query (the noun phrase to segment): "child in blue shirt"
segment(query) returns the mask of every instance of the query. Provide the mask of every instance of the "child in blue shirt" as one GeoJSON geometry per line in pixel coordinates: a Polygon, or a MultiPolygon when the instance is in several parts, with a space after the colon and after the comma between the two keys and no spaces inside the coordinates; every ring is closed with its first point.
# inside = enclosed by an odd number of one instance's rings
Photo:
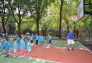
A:
{"type": "Polygon", "coordinates": [[[3,48],[2,42],[0,38],[0,52],[2,52],[3,48]]]}
{"type": "Polygon", "coordinates": [[[31,52],[31,47],[32,49],[30,39],[27,43],[27,48],[26,48],[28,52],[31,52]]]}
{"type": "Polygon", "coordinates": [[[20,49],[19,45],[20,47],[20,38],[18,34],[15,39],[17,40],[18,45],[18,49],[20,49]]]}
{"type": "Polygon", "coordinates": [[[33,37],[33,33],[32,35],[28,35],[27,38],[31,40],[31,43],[33,43],[34,35],[33,37]]]}
{"type": "Polygon", "coordinates": [[[50,45],[51,45],[53,37],[52,39],[52,37],[49,33],[47,37],[48,43],[47,47],[48,49],[50,45]]]}
{"type": "Polygon", "coordinates": [[[19,40],[15,39],[14,38],[13,46],[14,56],[16,56],[16,53],[18,49],[18,42],[17,41],[19,40]]]}
{"type": "Polygon", "coordinates": [[[23,55],[25,55],[26,48],[25,45],[24,36],[21,36],[20,43],[20,53],[23,55]]]}
{"type": "Polygon", "coordinates": [[[28,37],[26,40],[27,44],[26,42],[26,48],[27,54],[26,52],[26,57],[30,57],[32,48],[32,45],[30,41],[31,41],[28,37]]]}
{"type": "Polygon", "coordinates": [[[32,43],[31,45],[30,39],[27,39],[27,44],[26,49],[28,54],[26,55],[30,56],[32,48],[32,43]]]}
{"type": "Polygon", "coordinates": [[[50,45],[52,42],[52,36],[50,35],[48,35],[48,44],[50,45]]]}
{"type": "Polygon", "coordinates": [[[74,39],[74,34],[72,30],[67,34],[68,46],[68,50],[73,50],[75,42],[74,39]]]}
{"type": "Polygon", "coordinates": [[[39,43],[38,44],[39,36],[37,33],[35,37],[36,43],[37,46],[39,43]]]}
{"type": "Polygon", "coordinates": [[[20,50],[26,49],[25,48],[25,42],[22,38],[20,41],[20,50]]]}
{"type": "Polygon", "coordinates": [[[20,40],[19,44],[20,42],[20,50],[25,49],[25,43],[24,39],[25,39],[24,35],[21,35],[20,40]]]}
{"type": "Polygon", "coordinates": [[[39,36],[39,40],[38,40],[40,44],[41,42],[41,45],[43,45],[45,41],[45,39],[43,35],[41,35],[39,36]]]}
{"type": "Polygon", "coordinates": [[[3,48],[4,46],[5,56],[7,56],[9,55],[9,51],[10,43],[8,40],[8,39],[7,37],[5,43],[4,41],[4,45],[3,48]]]}

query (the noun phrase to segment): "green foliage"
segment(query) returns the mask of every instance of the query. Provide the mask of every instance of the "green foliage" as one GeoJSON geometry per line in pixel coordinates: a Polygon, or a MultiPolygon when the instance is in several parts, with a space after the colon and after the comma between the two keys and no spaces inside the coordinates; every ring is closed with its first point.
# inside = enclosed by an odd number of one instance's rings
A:
{"type": "Polygon", "coordinates": [[[88,12],[92,11],[92,0],[85,0],[86,4],[90,4],[90,5],[87,5],[85,6],[85,10],[88,12]],[[90,4],[91,3],[91,4],[90,4]]]}
{"type": "MultiPolygon", "coordinates": [[[[12,24],[16,24],[17,23],[16,29],[18,30],[18,26],[19,24],[21,28],[20,28],[22,31],[26,29],[31,29],[29,30],[35,31],[39,26],[39,29],[40,31],[44,29],[44,30],[48,31],[51,30],[58,31],[59,27],[60,15],[60,10],[61,0],[4,0],[5,1],[4,4],[5,4],[3,8],[3,0],[0,1],[1,6],[0,7],[0,22],[5,22],[3,23],[6,24],[6,20],[8,25],[8,22],[12,24]],[[7,9],[7,10],[5,13],[4,11],[7,9]],[[4,20],[2,21],[2,16],[4,20]],[[17,9],[17,12],[14,11],[17,9]],[[13,23],[10,22],[13,21],[13,23]]],[[[85,17],[84,17],[80,20],[78,20],[74,25],[74,22],[71,17],[77,14],[77,8],[79,4],[79,1],[81,0],[64,0],[62,14],[62,31],[66,31],[70,29],[74,29],[74,27],[79,30],[81,30],[87,28],[91,30],[92,20],[91,22],[92,18],[90,18],[90,15],[85,15],[85,17]]],[[[90,6],[86,6],[86,10],[88,11],[92,10],[91,6],[92,8],[91,4],[90,6]]],[[[88,2],[92,3],[92,0],[86,0],[86,2],[88,2]]]]}
{"type": "Polygon", "coordinates": [[[22,20],[22,24],[21,27],[22,31],[28,29],[32,30],[33,32],[35,29],[35,20],[31,18],[26,18],[25,16],[22,20]]]}

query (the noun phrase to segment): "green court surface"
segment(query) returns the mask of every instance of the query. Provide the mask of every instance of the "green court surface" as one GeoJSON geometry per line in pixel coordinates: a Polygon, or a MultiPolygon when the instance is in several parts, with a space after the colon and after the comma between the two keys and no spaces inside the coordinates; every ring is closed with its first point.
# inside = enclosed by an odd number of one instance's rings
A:
{"type": "Polygon", "coordinates": [[[0,63],[53,63],[55,62],[51,62],[42,60],[36,59],[38,60],[34,59],[30,59],[24,58],[19,58],[11,56],[8,57],[0,56],[0,63]]]}
{"type": "MultiPolygon", "coordinates": [[[[52,40],[52,45],[51,46],[63,47],[67,47],[68,45],[67,44],[67,40],[52,40]]],[[[74,47],[77,48],[81,49],[85,49],[87,48],[80,43],[81,42],[75,41],[75,43],[74,47]]]]}

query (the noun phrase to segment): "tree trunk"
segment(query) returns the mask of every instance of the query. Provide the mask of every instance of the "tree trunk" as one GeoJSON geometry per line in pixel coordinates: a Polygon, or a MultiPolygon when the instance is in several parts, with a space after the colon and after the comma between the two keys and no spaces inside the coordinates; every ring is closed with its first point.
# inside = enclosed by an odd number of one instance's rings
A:
{"type": "Polygon", "coordinates": [[[68,20],[64,21],[66,22],[67,28],[67,33],[69,33],[69,24],[68,20]]]}
{"type": "Polygon", "coordinates": [[[2,23],[2,27],[5,34],[6,32],[5,25],[6,24],[2,23]]]}
{"type": "Polygon", "coordinates": [[[21,25],[22,24],[18,23],[18,31],[20,34],[21,30],[21,25]]]}
{"type": "Polygon", "coordinates": [[[17,23],[18,23],[18,32],[21,33],[21,23],[22,21],[20,11],[21,13],[21,8],[22,7],[18,6],[18,13],[19,11],[18,16],[19,19],[17,23]]]}
{"type": "Polygon", "coordinates": [[[61,25],[62,19],[62,15],[63,3],[64,0],[61,0],[60,12],[60,17],[59,28],[59,38],[62,38],[61,33],[62,28],[61,30],[62,23],[61,25]]]}
{"type": "Polygon", "coordinates": [[[6,33],[5,24],[5,18],[4,20],[5,14],[5,5],[4,0],[2,2],[3,6],[2,13],[3,13],[2,18],[2,23],[1,21],[4,33],[6,33]]]}
{"type": "Polygon", "coordinates": [[[40,15],[40,2],[41,1],[37,0],[37,4],[35,5],[37,5],[36,10],[37,15],[36,13],[37,18],[36,16],[36,22],[37,34],[39,34],[39,24],[41,16],[40,15]]]}
{"type": "Polygon", "coordinates": [[[5,25],[4,21],[5,23],[4,17],[3,15],[2,20],[1,24],[2,23],[3,32],[6,33],[5,25]]]}
{"type": "Polygon", "coordinates": [[[20,12],[19,14],[18,18],[19,16],[18,28],[18,32],[21,33],[21,21],[22,23],[20,12]]]}
{"type": "Polygon", "coordinates": [[[39,18],[36,22],[37,34],[39,34],[39,18]]]}

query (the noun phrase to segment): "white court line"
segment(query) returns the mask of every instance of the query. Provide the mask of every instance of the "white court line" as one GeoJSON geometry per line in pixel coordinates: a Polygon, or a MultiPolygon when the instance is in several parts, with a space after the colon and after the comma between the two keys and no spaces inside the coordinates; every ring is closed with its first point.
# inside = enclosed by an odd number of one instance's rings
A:
{"type": "Polygon", "coordinates": [[[88,48],[87,50],[92,54],[92,53],[88,48]]]}
{"type": "MultiPolygon", "coordinates": [[[[41,59],[35,58],[29,58],[18,56],[19,58],[23,58],[31,60],[34,59],[40,61],[47,61],[57,63],[61,63],[63,62],[59,62],[48,60],[41,59]]],[[[12,55],[11,53],[10,55],[12,55]]]]}
{"type": "Polygon", "coordinates": [[[40,59],[36,58],[29,58],[29,60],[34,59],[38,60],[47,61],[57,63],[63,63],[61,62],[57,62],[49,60],[40,59]]]}

